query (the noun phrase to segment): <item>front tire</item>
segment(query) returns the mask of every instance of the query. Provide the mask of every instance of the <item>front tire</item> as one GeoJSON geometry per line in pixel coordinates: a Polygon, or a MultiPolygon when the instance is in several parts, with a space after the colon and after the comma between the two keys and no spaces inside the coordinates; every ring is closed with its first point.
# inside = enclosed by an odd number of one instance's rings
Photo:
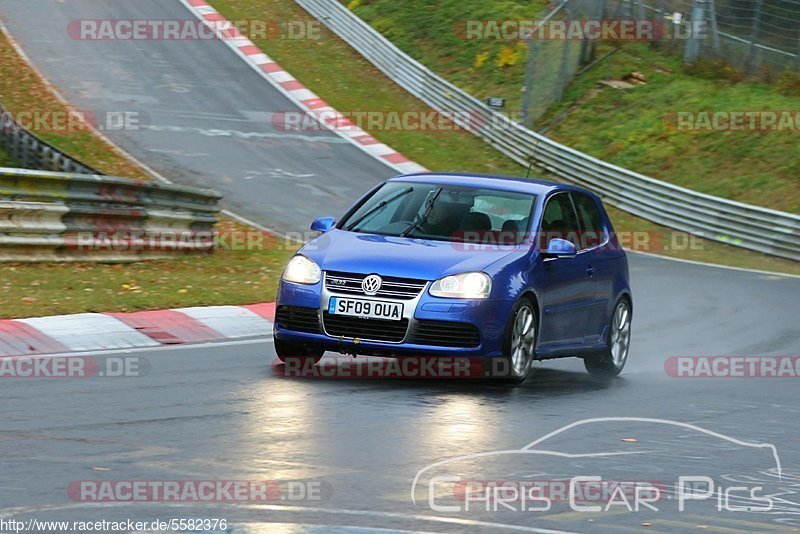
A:
{"type": "Polygon", "coordinates": [[[283,364],[289,363],[303,365],[309,360],[313,360],[314,364],[318,363],[322,358],[325,352],[321,349],[316,349],[299,343],[279,340],[275,338],[274,342],[275,350],[278,358],[283,364]]]}
{"type": "Polygon", "coordinates": [[[630,346],[632,314],[630,302],[623,298],[616,304],[609,329],[606,349],[598,355],[585,358],[584,363],[588,372],[594,376],[605,378],[617,377],[622,371],[627,361],[630,346]]]}
{"type": "Polygon", "coordinates": [[[535,351],[538,329],[538,317],[535,305],[530,298],[523,298],[515,306],[512,312],[511,321],[507,328],[506,339],[504,345],[503,365],[505,369],[498,375],[514,383],[522,383],[529,375],[535,356],[535,351]]]}

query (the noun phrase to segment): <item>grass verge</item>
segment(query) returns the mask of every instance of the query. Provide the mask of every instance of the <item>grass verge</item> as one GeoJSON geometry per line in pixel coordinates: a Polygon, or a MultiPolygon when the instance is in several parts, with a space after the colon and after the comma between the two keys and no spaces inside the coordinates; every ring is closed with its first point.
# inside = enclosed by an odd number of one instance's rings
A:
{"type": "Polygon", "coordinates": [[[547,0],[438,0],[436,9],[431,9],[429,0],[338,0],[405,52],[454,84],[481,99],[489,97],[503,97],[511,109],[520,109],[523,95],[520,89],[524,84],[527,52],[526,42],[492,39],[466,38],[466,21],[487,21],[486,30],[490,21],[540,21],[554,3],[547,0]]]}
{"type": "MultiPolygon", "coordinates": [[[[191,306],[258,303],[273,300],[282,268],[295,250],[283,241],[268,237],[253,250],[221,250],[209,255],[183,257],[179,259],[147,261],[129,264],[71,263],[13,264],[0,262],[0,318],[16,318],[85,312],[133,311],[191,306]]],[[[12,112],[27,111],[47,112],[67,110],[64,104],[54,95],[45,81],[19,56],[6,38],[0,32],[0,102],[12,112]]],[[[117,152],[103,140],[88,130],[64,134],[40,133],[41,137],[61,150],[107,174],[142,179],[150,178],[143,170],[117,152]]],[[[215,229],[222,234],[253,232],[250,228],[224,219],[215,229]]],[[[0,165],[13,163],[0,151],[0,165]]]]}
{"type": "MultiPolygon", "coordinates": [[[[731,111],[783,110],[795,113],[800,107],[800,75],[787,72],[768,81],[751,81],[726,64],[701,61],[685,67],[679,53],[659,50],[645,43],[627,43],[620,46],[617,53],[574,80],[562,102],[556,105],[535,125],[537,129],[548,128],[548,135],[578,150],[647,175],[705,193],[800,214],[800,146],[797,142],[797,131],[770,133],[748,131],[730,132],[676,131],[668,115],[680,111],[731,111]],[[635,72],[644,74],[648,83],[624,91],[597,85],[604,78],[619,80],[635,72]]],[[[487,2],[480,0],[442,0],[440,9],[427,9],[425,0],[353,0],[341,2],[413,57],[467,91],[479,97],[498,96],[507,98],[513,110],[519,109],[527,56],[526,43],[491,39],[464,39],[464,20],[536,20],[547,10],[546,2],[514,0],[487,2]]],[[[614,49],[613,44],[601,43],[596,56],[601,57],[614,49]]],[[[561,44],[553,42],[551,49],[557,54],[561,44]]]]}
{"type": "MultiPolygon", "coordinates": [[[[325,29],[321,39],[299,42],[290,40],[256,40],[257,44],[309,88],[341,112],[382,110],[387,111],[427,110],[427,106],[410,95],[388,79],[348,45],[325,29]]],[[[477,138],[466,132],[446,133],[411,131],[369,131],[372,135],[427,167],[439,171],[464,171],[508,175],[524,174],[524,169],[477,138]]],[[[650,250],[662,255],[739,267],[800,274],[800,263],[771,257],[699,238],[695,243],[697,250],[650,250]]],[[[306,21],[311,17],[291,0],[212,0],[213,5],[230,20],[267,18],[283,21],[306,21]]],[[[671,230],[612,208],[611,214],[618,232],[647,232],[664,236],[661,243],[671,243],[671,230]]]]}
{"type": "MultiPolygon", "coordinates": [[[[45,80],[18,54],[5,34],[0,31],[0,102],[12,114],[31,113],[41,116],[51,113],[64,115],[70,110],[56,95],[45,80]]],[[[145,172],[122,155],[87,127],[74,129],[70,131],[36,131],[32,132],[43,140],[69,155],[105,174],[138,179],[151,179],[145,172]]]]}
{"type": "Polygon", "coordinates": [[[546,135],[594,156],[650,176],[704,193],[789,212],[800,213],[800,148],[798,141],[800,123],[795,131],[762,132],[754,131],[681,131],[676,128],[676,112],[786,110],[796,114],[800,106],[800,91],[794,96],[779,83],[770,84],[740,79],[738,73],[720,64],[700,62],[688,67],[679,59],[640,43],[626,45],[604,62],[577,79],[567,91],[565,100],[553,108],[540,122],[540,126],[553,125],[546,135]],[[648,83],[628,89],[615,89],[598,84],[604,78],[618,80],[633,72],[643,73],[648,83]]]}

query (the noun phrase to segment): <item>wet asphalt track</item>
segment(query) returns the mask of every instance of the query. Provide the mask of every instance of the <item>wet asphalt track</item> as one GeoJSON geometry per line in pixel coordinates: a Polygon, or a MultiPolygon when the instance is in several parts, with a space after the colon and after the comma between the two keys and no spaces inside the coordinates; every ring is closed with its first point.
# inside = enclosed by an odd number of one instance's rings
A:
{"type": "MultiPolygon", "coordinates": [[[[660,531],[683,531],[701,526],[716,532],[800,529],[798,379],[689,379],[668,377],[663,365],[671,356],[800,356],[800,280],[711,268],[636,256],[631,258],[635,302],[632,356],[623,378],[607,382],[590,379],[578,361],[551,362],[521,387],[462,381],[282,378],[269,340],[111,355],[146,358],[149,372],[143,377],[39,380],[5,379],[0,386],[0,518],[68,520],[189,517],[226,518],[237,532],[330,531],[332,527],[457,532],[518,528],[581,531],[640,529],[643,522],[660,531]],[[549,480],[597,474],[609,480],[652,481],[673,485],[681,475],[705,475],[726,486],[762,486],[776,506],[769,513],[717,512],[709,502],[689,503],[684,513],[667,494],[656,504],[660,511],[579,513],[559,501],[548,512],[488,511],[435,512],[426,504],[431,476],[455,474],[469,480],[549,480]],[[72,480],[197,480],[312,480],[326,488],[322,500],[278,501],[270,505],[141,503],[99,506],[72,501],[65,490],[72,480]],[[784,474],[778,481],[774,458],[764,449],[746,447],[687,428],[652,423],[607,421],[572,428],[536,447],[580,457],[509,454],[456,461],[423,473],[414,506],[410,487],[418,471],[432,463],[467,454],[521,448],[540,437],[579,420],[615,416],[654,418],[690,423],[737,440],[775,444],[784,474]]],[[[228,207],[280,230],[302,230],[314,215],[339,213],[354,195],[393,172],[327,133],[291,138],[271,129],[263,114],[293,108],[221,43],[89,43],[70,40],[66,33],[67,21],[77,18],[190,18],[178,1],[3,0],[0,15],[37,66],[76,106],[98,112],[123,109],[144,111],[158,128],[135,132],[106,132],[115,142],[176,182],[214,187],[225,194],[228,207]]],[[[330,359],[327,370],[344,364],[330,359]]]]}

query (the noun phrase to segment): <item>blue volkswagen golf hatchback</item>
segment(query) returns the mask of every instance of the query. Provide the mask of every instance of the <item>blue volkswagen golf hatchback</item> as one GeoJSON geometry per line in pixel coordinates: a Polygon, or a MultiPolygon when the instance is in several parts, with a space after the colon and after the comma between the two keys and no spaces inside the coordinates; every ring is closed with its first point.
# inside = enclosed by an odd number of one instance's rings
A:
{"type": "Polygon", "coordinates": [[[510,380],[523,381],[535,360],[565,357],[582,357],[589,373],[613,377],[622,371],[628,356],[631,335],[632,303],[627,259],[599,198],[587,190],[559,183],[494,176],[425,173],[401,176],[378,185],[352,206],[339,220],[320,218],[310,228],[322,234],[304,246],[288,263],[279,286],[275,325],[275,348],[280,361],[321,359],[326,350],[345,354],[396,357],[467,357],[496,362],[510,380]]]}

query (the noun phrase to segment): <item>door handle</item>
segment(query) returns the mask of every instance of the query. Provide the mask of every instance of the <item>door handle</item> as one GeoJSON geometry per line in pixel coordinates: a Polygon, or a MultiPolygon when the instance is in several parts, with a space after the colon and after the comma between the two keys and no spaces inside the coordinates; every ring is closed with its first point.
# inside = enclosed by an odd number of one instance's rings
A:
{"type": "Polygon", "coordinates": [[[595,270],[593,267],[589,266],[586,270],[587,274],[591,277],[595,274],[595,270]]]}

